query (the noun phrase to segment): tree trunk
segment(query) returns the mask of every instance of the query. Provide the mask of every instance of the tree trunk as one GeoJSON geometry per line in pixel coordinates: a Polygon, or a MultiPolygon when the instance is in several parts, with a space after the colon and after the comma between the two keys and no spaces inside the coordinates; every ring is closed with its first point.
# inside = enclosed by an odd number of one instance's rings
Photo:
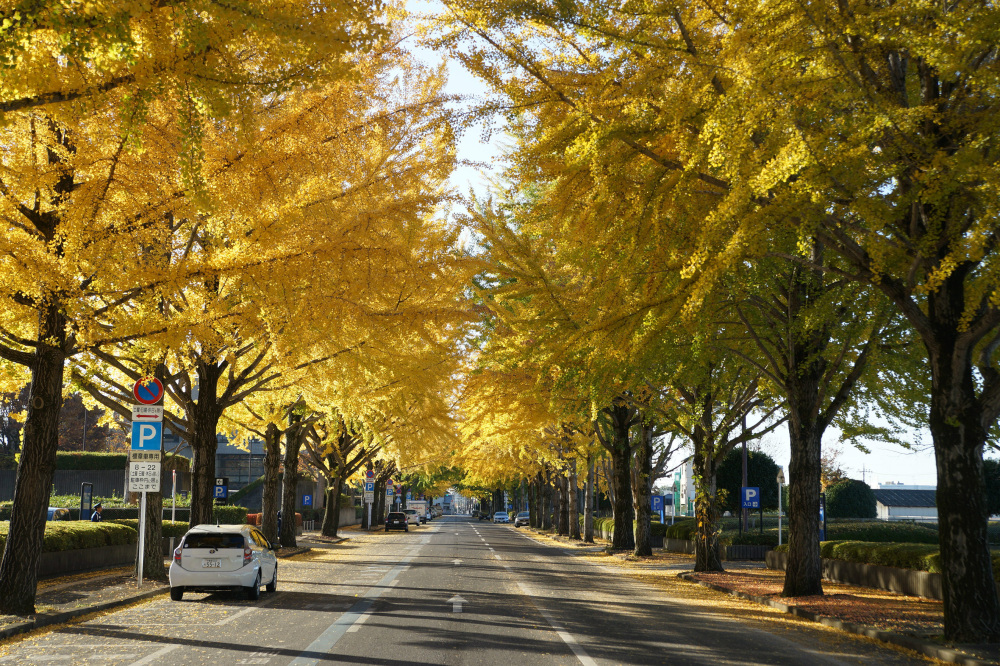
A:
{"type": "Polygon", "coordinates": [[[587,470],[586,487],[584,505],[584,521],[583,540],[587,543],[594,543],[593,507],[593,503],[595,480],[595,465],[593,455],[589,454],[587,458],[587,470]]]}
{"type": "Polygon", "coordinates": [[[965,300],[960,279],[950,278],[942,288],[929,297],[929,315],[936,325],[937,340],[924,340],[931,366],[932,381],[929,423],[934,443],[938,483],[936,496],[938,513],[945,633],[946,640],[963,642],[1000,641],[1000,606],[993,577],[987,530],[988,524],[983,468],[983,451],[988,432],[984,423],[982,402],[977,396],[977,381],[972,372],[972,347],[960,351],[956,342],[964,313],[965,300]]]}
{"type": "Polygon", "coordinates": [[[539,505],[540,497],[539,489],[541,481],[541,475],[539,471],[529,484],[529,526],[537,529],[539,526],[539,521],[540,509],[539,505]]]}
{"type": "Polygon", "coordinates": [[[279,501],[280,447],[280,432],[276,424],[270,423],[266,426],[265,437],[264,480],[262,490],[262,507],[261,530],[268,541],[274,544],[278,543],[277,514],[279,506],[279,501]]]}
{"type": "Polygon", "coordinates": [[[822,567],[819,545],[819,497],[821,478],[821,442],[822,430],[809,420],[809,413],[802,414],[800,410],[792,408],[789,412],[790,457],[788,495],[788,518],[789,528],[787,565],[782,596],[806,596],[823,594],[822,581],[822,567]]]}
{"type": "Polygon", "coordinates": [[[284,459],[284,469],[282,495],[282,521],[280,538],[282,547],[297,547],[296,507],[297,493],[297,487],[300,475],[298,464],[303,437],[302,429],[297,425],[293,425],[286,433],[286,447],[284,459]]]}
{"type": "MultiPolygon", "coordinates": [[[[164,564],[162,537],[163,493],[147,493],[144,547],[144,552],[137,555],[143,556],[143,571],[144,579],[162,581],[168,581],[167,571],[164,564]]],[[[161,488],[163,480],[161,477],[161,488]]]]}
{"type": "Polygon", "coordinates": [[[639,556],[652,556],[651,540],[651,494],[652,460],[653,448],[652,443],[654,432],[652,427],[646,424],[641,424],[639,434],[639,440],[635,456],[635,486],[633,490],[633,499],[636,518],[635,546],[634,555],[639,556]]]}
{"type": "MultiPolygon", "coordinates": [[[[705,429],[699,425],[693,429],[693,442],[694,446],[693,463],[695,474],[700,477],[697,481],[695,509],[695,518],[697,525],[695,571],[724,571],[719,555],[719,513],[717,491],[717,475],[714,444],[705,429]]],[[[704,414],[711,414],[710,398],[703,398],[706,403],[704,414]]]]}
{"type": "Polygon", "coordinates": [[[552,524],[557,534],[563,534],[563,525],[561,520],[563,500],[561,482],[561,476],[557,475],[552,480],[552,524]]]}
{"type": "Polygon", "coordinates": [[[579,500],[578,480],[577,469],[577,461],[574,457],[570,462],[570,474],[567,480],[569,499],[569,535],[570,539],[577,540],[581,540],[579,500]]]}
{"type": "Polygon", "coordinates": [[[541,529],[548,530],[552,528],[552,518],[553,506],[552,488],[547,470],[540,490],[542,499],[541,504],[541,529]]]}
{"type": "Polygon", "coordinates": [[[338,475],[333,482],[329,484],[327,489],[326,506],[321,534],[328,537],[337,537],[339,528],[341,495],[343,491],[343,477],[338,475]]]}
{"type": "Polygon", "coordinates": [[[199,362],[197,370],[198,382],[198,399],[189,401],[187,411],[188,421],[192,428],[190,443],[193,457],[190,519],[190,526],[213,523],[214,492],[217,446],[217,425],[223,411],[218,403],[218,382],[223,370],[218,364],[203,362],[199,362]]]}
{"type": "Polygon", "coordinates": [[[384,526],[385,520],[385,495],[386,479],[376,479],[375,489],[375,512],[373,516],[373,521],[375,525],[384,526]]]}
{"type": "Polygon", "coordinates": [[[33,615],[39,564],[58,445],[58,429],[62,398],[66,335],[66,322],[54,297],[53,301],[40,311],[36,350],[31,370],[31,384],[28,401],[28,410],[23,433],[21,458],[17,470],[11,519],[0,568],[0,613],[18,615],[33,615]]]}

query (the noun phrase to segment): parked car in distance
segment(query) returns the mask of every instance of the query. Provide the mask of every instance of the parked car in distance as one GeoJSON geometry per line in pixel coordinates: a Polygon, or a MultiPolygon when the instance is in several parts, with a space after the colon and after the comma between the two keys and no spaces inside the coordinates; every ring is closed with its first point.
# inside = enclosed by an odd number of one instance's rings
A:
{"type": "Polygon", "coordinates": [[[404,531],[408,531],[408,520],[406,514],[402,512],[391,512],[387,514],[385,525],[385,531],[389,531],[391,529],[400,529],[404,531]]]}
{"type": "Polygon", "coordinates": [[[515,527],[525,526],[529,525],[530,515],[529,511],[522,511],[517,514],[513,522],[515,527]]]}
{"type": "Polygon", "coordinates": [[[208,591],[229,590],[242,591],[249,600],[259,599],[261,583],[265,584],[267,592],[275,592],[277,585],[277,559],[276,550],[256,527],[248,525],[206,525],[193,526],[183,537],[180,544],[174,551],[169,573],[171,600],[180,601],[186,591],[208,591]]]}
{"type": "Polygon", "coordinates": [[[500,511],[495,513],[493,517],[493,523],[510,523],[510,518],[507,512],[500,511]]]}
{"type": "Polygon", "coordinates": [[[66,508],[49,507],[47,511],[47,521],[57,521],[70,520],[70,510],[66,508]]]}
{"type": "Polygon", "coordinates": [[[404,509],[403,513],[407,515],[408,519],[408,525],[419,526],[421,522],[421,517],[419,513],[416,509],[404,509]]]}

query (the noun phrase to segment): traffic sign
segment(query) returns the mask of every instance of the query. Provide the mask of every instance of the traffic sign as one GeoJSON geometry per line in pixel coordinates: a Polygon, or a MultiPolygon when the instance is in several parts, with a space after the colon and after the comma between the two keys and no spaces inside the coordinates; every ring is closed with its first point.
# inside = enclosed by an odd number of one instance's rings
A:
{"type": "Polygon", "coordinates": [[[374,498],[374,482],[366,482],[364,485],[364,500],[367,504],[373,502],[374,498]]]}
{"type": "Polygon", "coordinates": [[[392,487],[387,485],[386,490],[386,497],[391,499],[394,495],[394,491],[392,487]]]}
{"type": "Polygon", "coordinates": [[[303,506],[311,506],[312,504],[312,496],[310,495],[303,495],[302,502],[303,506]]]}
{"type": "Polygon", "coordinates": [[[159,462],[129,462],[129,480],[128,484],[130,492],[159,492],[160,488],[160,484],[161,466],[159,462]]]}
{"type": "Polygon", "coordinates": [[[658,513],[662,511],[664,505],[663,501],[664,497],[657,495],[653,495],[651,498],[651,510],[658,513]]]}
{"type": "Polygon", "coordinates": [[[132,417],[132,422],[145,422],[162,421],[164,409],[162,405],[140,405],[131,405],[132,417]]]}
{"type": "Polygon", "coordinates": [[[401,494],[402,492],[402,487],[400,484],[396,484],[395,487],[395,493],[397,494],[401,494]]]}
{"type": "Polygon", "coordinates": [[[134,450],[160,450],[162,438],[162,422],[152,422],[148,423],[138,422],[133,422],[132,427],[131,448],[134,450]]]}
{"type": "Polygon", "coordinates": [[[370,481],[374,479],[375,478],[375,474],[374,470],[370,469],[367,469],[365,473],[366,479],[370,481]]]}
{"type": "Polygon", "coordinates": [[[760,509],[760,491],[759,487],[741,487],[742,508],[747,509],[760,509]]]}
{"type": "Polygon", "coordinates": [[[133,388],[133,394],[138,402],[144,405],[152,405],[161,401],[164,394],[164,389],[161,382],[152,376],[136,381],[133,388]]]}
{"type": "Polygon", "coordinates": [[[217,477],[215,480],[215,484],[213,492],[213,498],[223,500],[228,498],[228,477],[217,477]]]}

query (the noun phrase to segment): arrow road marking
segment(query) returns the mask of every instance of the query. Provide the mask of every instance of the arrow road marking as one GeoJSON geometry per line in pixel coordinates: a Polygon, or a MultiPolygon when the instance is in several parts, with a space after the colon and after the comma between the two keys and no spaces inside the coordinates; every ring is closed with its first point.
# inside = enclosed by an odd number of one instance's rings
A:
{"type": "Polygon", "coordinates": [[[446,602],[453,604],[453,612],[457,613],[461,613],[463,604],[468,603],[465,599],[458,595],[455,595],[450,599],[446,602]]]}
{"type": "Polygon", "coordinates": [[[452,560],[453,565],[458,565],[462,563],[464,561],[460,559],[455,558],[457,559],[452,560]]]}

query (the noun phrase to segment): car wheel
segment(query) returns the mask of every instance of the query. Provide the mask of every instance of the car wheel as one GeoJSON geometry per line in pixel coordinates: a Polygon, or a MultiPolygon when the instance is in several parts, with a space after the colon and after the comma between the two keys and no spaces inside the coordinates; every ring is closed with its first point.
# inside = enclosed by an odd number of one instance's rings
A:
{"type": "Polygon", "coordinates": [[[248,600],[255,601],[260,598],[260,590],[261,578],[259,570],[253,585],[245,589],[246,597],[248,600]]]}
{"type": "Polygon", "coordinates": [[[266,591],[269,593],[273,593],[276,591],[277,583],[277,564],[275,564],[273,577],[271,582],[266,585],[266,591]]]}
{"type": "Polygon", "coordinates": [[[406,526],[405,528],[404,526],[404,531],[408,532],[408,526],[406,526]]]}
{"type": "Polygon", "coordinates": [[[180,586],[175,587],[170,587],[170,596],[173,601],[181,601],[183,597],[184,592],[184,588],[180,586]]]}

